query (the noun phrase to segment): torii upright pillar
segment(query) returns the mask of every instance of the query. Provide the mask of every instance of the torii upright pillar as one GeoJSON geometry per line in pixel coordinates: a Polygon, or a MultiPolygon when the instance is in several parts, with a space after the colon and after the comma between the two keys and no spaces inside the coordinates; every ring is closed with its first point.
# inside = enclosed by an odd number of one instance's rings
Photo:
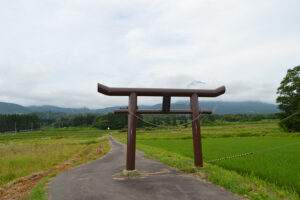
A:
{"type": "Polygon", "coordinates": [[[115,109],[115,113],[128,113],[128,126],[127,143],[126,166],[126,170],[135,170],[136,139],[136,115],[139,114],[192,114],[192,124],[194,155],[194,160],[195,166],[199,167],[203,167],[202,148],[201,138],[200,119],[200,114],[211,114],[211,111],[203,110],[199,111],[198,101],[198,97],[216,97],[225,93],[225,86],[220,87],[214,90],[188,89],[173,89],[151,88],[111,88],[104,85],[98,83],[98,92],[106,95],[115,96],[129,96],[129,105],[128,109],[116,110],[115,109]],[[137,96],[162,96],[163,98],[162,110],[137,110],[137,96]],[[190,102],[191,110],[170,110],[171,96],[178,97],[190,97],[190,102]]]}
{"type": "Polygon", "coordinates": [[[203,167],[202,148],[201,135],[200,122],[198,100],[198,96],[197,94],[193,94],[190,99],[190,104],[192,112],[192,130],[193,136],[194,162],[195,166],[198,166],[203,167]]]}
{"type": "Polygon", "coordinates": [[[134,170],[135,168],[135,164],[136,144],[136,120],[137,100],[137,96],[134,92],[130,94],[129,99],[129,104],[128,111],[129,109],[128,120],[128,126],[127,143],[126,168],[128,170],[134,170]]]}

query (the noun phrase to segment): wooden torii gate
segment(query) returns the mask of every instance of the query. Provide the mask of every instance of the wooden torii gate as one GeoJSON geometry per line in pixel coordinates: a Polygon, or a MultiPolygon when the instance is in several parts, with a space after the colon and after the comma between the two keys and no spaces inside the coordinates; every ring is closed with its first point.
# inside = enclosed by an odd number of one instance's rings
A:
{"type": "Polygon", "coordinates": [[[193,138],[194,156],[194,160],[195,166],[203,167],[202,149],[200,123],[199,114],[211,114],[211,111],[199,111],[198,102],[198,97],[216,97],[225,93],[225,86],[220,87],[214,90],[196,89],[174,89],[152,88],[112,88],[98,83],[98,92],[106,95],[113,96],[129,96],[129,104],[128,109],[120,110],[115,110],[115,113],[128,113],[128,124],[127,145],[126,170],[135,170],[136,137],[136,115],[139,114],[192,114],[192,128],[193,138]],[[137,110],[137,96],[162,96],[163,98],[162,110],[137,110]],[[190,102],[191,110],[170,110],[171,96],[176,97],[190,97],[190,102]]]}

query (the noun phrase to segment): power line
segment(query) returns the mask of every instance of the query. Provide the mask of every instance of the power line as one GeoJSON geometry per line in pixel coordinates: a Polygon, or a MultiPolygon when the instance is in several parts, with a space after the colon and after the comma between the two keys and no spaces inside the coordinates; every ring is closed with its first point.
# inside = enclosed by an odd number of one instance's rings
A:
{"type": "Polygon", "coordinates": [[[240,154],[232,156],[225,157],[213,160],[207,161],[205,162],[210,163],[211,163],[224,160],[236,158],[252,155],[258,153],[269,151],[275,150],[291,146],[295,145],[300,144],[300,142],[294,142],[296,143],[285,144],[287,145],[282,145],[274,147],[267,148],[251,152],[240,154]]]}
{"type": "Polygon", "coordinates": [[[129,111],[128,112],[128,113],[134,116],[145,123],[146,123],[153,126],[158,127],[164,128],[177,127],[184,126],[192,123],[198,119],[200,118],[200,114],[198,114],[198,116],[189,122],[182,124],[170,126],[159,125],[146,121],[142,118],[129,111]]]}
{"type": "Polygon", "coordinates": [[[279,121],[282,122],[283,122],[294,116],[298,114],[300,114],[300,112],[297,112],[279,121]]]}

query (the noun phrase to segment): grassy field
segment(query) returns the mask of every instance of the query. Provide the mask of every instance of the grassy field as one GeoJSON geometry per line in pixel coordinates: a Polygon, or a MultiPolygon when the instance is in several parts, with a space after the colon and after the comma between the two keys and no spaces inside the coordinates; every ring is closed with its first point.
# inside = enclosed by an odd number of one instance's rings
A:
{"type": "MultiPolygon", "coordinates": [[[[281,131],[275,123],[265,121],[261,123],[235,123],[222,125],[202,127],[203,149],[205,168],[199,169],[193,167],[193,150],[191,128],[173,129],[143,129],[137,130],[137,148],[145,152],[150,157],[159,159],[163,162],[187,171],[195,172],[202,178],[206,179],[250,199],[299,199],[300,189],[300,133],[286,133],[281,131]],[[252,155],[208,163],[208,161],[249,152],[253,152],[252,155]]],[[[54,129],[34,132],[11,134],[0,134],[0,199],[10,199],[6,194],[14,184],[7,184],[16,182],[16,188],[22,188],[25,184],[31,187],[23,189],[28,192],[17,197],[24,197],[28,199],[45,199],[45,191],[44,186],[51,178],[61,171],[76,165],[95,159],[108,151],[109,145],[105,134],[109,132],[90,128],[67,128],[65,129],[54,129]],[[28,182],[32,174],[38,174],[39,178],[34,182],[28,182]],[[20,178],[23,185],[17,185],[20,178]]],[[[117,139],[126,142],[126,132],[122,130],[119,132],[111,131],[117,139]]],[[[15,188],[11,188],[12,193],[16,193],[15,188]]]]}
{"type": "Polygon", "coordinates": [[[55,129],[32,132],[11,134],[0,134],[0,190],[0,194],[9,189],[8,183],[11,183],[19,178],[28,176],[35,173],[39,173],[43,175],[39,178],[41,178],[57,171],[95,159],[108,151],[109,147],[107,138],[105,137],[106,131],[102,131],[97,129],[87,128],[68,128],[64,129],[55,129]],[[42,174],[42,172],[48,172],[42,174]]]}
{"type": "MultiPolygon", "coordinates": [[[[216,162],[212,162],[211,165],[219,167],[223,169],[234,171],[238,174],[243,176],[254,177],[275,185],[283,191],[290,192],[299,197],[300,191],[300,133],[295,133],[291,134],[282,132],[275,123],[269,124],[260,124],[238,124],[222,126],[204,126],[202,130],[203,134],[203,154],[205,162],[225,157],[251,152],[254,152],[251,155],[237,158],[224,160],[216,162]]],[[[137,148],[147,152],[153,156],[153,152],[163,152],[158,156],[154,156],[167,163],[183,169],[188,169],[193,161],[193,147],[191,129],[183,129],[181,130],[154,130],[150,133],[141,131],[137,136],[137,148]]],[[[125,141],[125,135],[119,135],[118,139],[125,141]]]]}

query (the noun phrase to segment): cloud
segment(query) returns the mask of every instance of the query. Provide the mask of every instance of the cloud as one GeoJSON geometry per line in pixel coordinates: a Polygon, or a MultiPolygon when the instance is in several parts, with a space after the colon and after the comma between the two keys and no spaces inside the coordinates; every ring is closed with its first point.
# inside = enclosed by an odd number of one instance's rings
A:
{"type": "MultiPolygon", "coordinates": [[[[127,98],[107,97],[97,93],[96,86],[97,82],[116,87],[159,87],[184,88],[194,80],[201,80],[207,84],[196,85],[202,88],[215,88],[225,84],[227,93],[215,100],[258,100],[274,103],[277,89],[288,68],[299,65],[298,49],[300,44],[300,28],[298,24],[300,17],[298,10],[300,2],[292,0],[284,1],[231,1],[221,2],[204,0],[198,1],[193,0],[165,2],[157,0],[101,1],[90,0],[84,1],[59,0],[45,1],[30,0],[24,1],[11,1],[5,0],[0,2],[0,25],[2,30],[0,34],[0,101],[8,101],[25,105],[34,104],[49,104],[72,107],[100,107],[127,104],[127,98]]],[[[161,101],[157,98],[143,98],[141,102],[151,104],[161,101]]]]}

